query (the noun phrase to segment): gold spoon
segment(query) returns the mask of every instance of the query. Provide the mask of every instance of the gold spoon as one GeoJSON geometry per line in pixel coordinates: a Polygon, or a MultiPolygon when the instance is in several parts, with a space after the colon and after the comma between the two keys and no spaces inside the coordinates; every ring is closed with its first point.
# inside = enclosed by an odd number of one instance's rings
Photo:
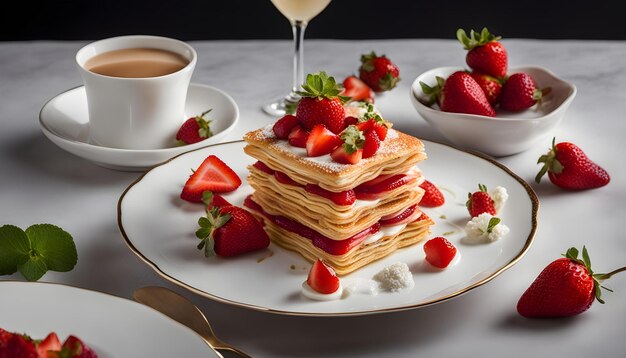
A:
{"type": "Polygon", "coordinates": [[[152,286],[137,289],[134,293],[133,296],[136,301],[152,308],[166,315],[184,325],[190,328],[200,335],[208,344],[212,348],[224,357],[232,357],[234,353],[241,357],[251,358],[251,356],[232,346],[220,340],[213,331],[207,319],[200,309],[190,301],[184,297],[173,291],[164,287],[152,286]]]}

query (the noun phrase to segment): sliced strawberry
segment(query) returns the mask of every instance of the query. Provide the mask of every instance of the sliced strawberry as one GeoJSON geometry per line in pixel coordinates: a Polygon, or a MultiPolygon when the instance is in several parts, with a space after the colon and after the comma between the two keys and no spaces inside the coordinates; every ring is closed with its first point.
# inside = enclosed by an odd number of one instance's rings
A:
{"type": "Polygon", "coordinates": [[[370,130],[373,126],[375,122],[374,118],[366,121],[364,121],[356,124],[355,126],[361,131],[365,133],[366,132],[370,130]]]}
{"type": "Polygon", "coordinates": [[[306,144],[309,133],[304,130],[300,125],[296,125],[292,130],[289,135],[288,138],[289,144],[293,146],[302,148],[306,148],[306,144]]]}
{"type": "Polygon", "coordinates": [[[354,189],[357,199],[364,200],[376,200],[383,196],[387,193],[397,188],[415,181],[417,177],[410,175],[402,174],[398,174],[386,178],[383,180],[377,180],[368,182],[361,184],[354,189]]]}
{"type": "Polygon", "coordinates": [[[273,131],[278,139],[287,139],[292,130],[300,123],[298,119],[294,116],[289,114],[283,117],[276,122],[273,127],[273,131]]]}
{"type": "Polygon", "coordinates": [[[339,289],[340,283],[339,279],[332,268],[319,259],[313,264],[307,279],[307,284],[315,291],[324,294],[330,294],[335,292],[339,289]]]}
{"type": "Polygon", "coordinates": [[[420,206],[427,207],[437,207],[442,205],[445,203],[445,199],[443,195],[439,189],[433,184],[429,180],[424,180],[420,186],[425,192],[419,204],[420,206]]]}
{"type": "Polygon", "coordinates": [[[293,180],[283,172],[275,171],[274,176],[279,183],[289,185],[299,186],[299,184],[293,180]]]}
{"type": "Polygon", "coordinates": [[[343,82],[344,89],[342,93],[343,96],[351,97],[351,100],[356,101],[366,101],[373,102],[374,98],[373,92],[369,86],[359,78],[355,76],[348,76],[343,82]]]}
{"type": "Polygon", "coordinates": [[[351,125],[355,125],[359,122],[358,118],[357,118],[353,116],[348,116],[344,118],[344,127],[346,127],[346,128],[351,125]]]}
{"type": "Polygon", "coordinates": [[[355,164],[359,162],[362,158],[363,150],[361,149],[356,150],[351,153],[347,153],[343,145],[336,148],[331,154],[332,159],[337,162],[343,164],[355,164]]]}
{"type": "Polygon", "coordinates": [[[264,163],[260,161],[258,161],[253,164],[253,166],[256,168],[270,175],[273,175],[275,171],[268,166],[264,163]]]}
{"type": "Polygon", "coordinates": [[[368,158],[374,155],[378,150],[380,146],[381,142],[376,131],[372,130],[365,133],[365,141],[363,145],[363,158],[368,158]]]}
{"type": "Polygon", "coordinates": [[[71,334],[65,341],[62,346],[62,350],[70,352],[70,357],[77,358],[97,358],[96,354],[91,348],[84,344],[82,340],[71,334]]]}
{"type": "Polygon", "coordinates": [[[423,248],[426,255],[426,261],[432,265],[439,268],[443,268],[447,267],[454,258],[457,252],[456,247],[446,239],[443,237],[437,237],[430,240],[425,243],[423,248]]]}
{"type": "Polygon", "coordinates": [[[354,191],[350,190],[339,192],[333,192],[322,188],[317,185],[313,184],[308,184],[304,187],[306,191],[313,194],[324,197],[332,201],[338,205],[352,205],[356,201],[356,197],[354,191]]]}
{"type": "Polygon", "coordinates": [[[213,155],[209,155],[187,181],[180,195],[182,199],[192,202],[202,202],[202,196],[203,192],[208,191],[222,193],[236,190],[241,184],[241,180],[233,170],[217,157],[213,155]]]}
{"type": "Polygon", "coordinates": [[[388,129],[388,127],[384,124],[375,121],[372,127],[374,131],[376,131],[377,134],[380,140],[383,141],[385,140],[387,135],[388,129]]]}
{"type": "Polygon", "coordinates": [[[307,156],[311,157],[315,157],[331,153],[337,147],[343,143],[340,137],[329,130],[323,124],[316,124],[309,134],[306,142],[307,156]]]}
{"type": "Polygon", "coordinates": [[[47,335],[45,339],[40,342],[36,347],[39,357],[45,358],[48,357],[48,351],[60,351],[62,347],[60,340],[55,332],[52,332],[47,335]]]}
{"type": "Polygon", "coordinates": [[[382,217],[379,223],[382,226],[390,226],[394,225],[407,224],[416,220],[421,216],[421,211],[417,207],[417,205],[412,205],[407,208],[399,213],[397,213],[382,217]]]}

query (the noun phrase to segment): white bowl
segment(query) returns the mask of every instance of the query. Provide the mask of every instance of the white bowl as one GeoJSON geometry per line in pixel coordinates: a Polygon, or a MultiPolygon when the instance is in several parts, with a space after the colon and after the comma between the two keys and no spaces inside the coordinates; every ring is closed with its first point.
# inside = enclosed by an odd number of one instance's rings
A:
{"type": "Polygon", "coordinates": [[[410,97],[416,110],[429,124],[435,128],[445,137],[459,147],[480,151],[493,156],[505,156],[515,154],[527,150],[546,138],[551,136],[562,120],[566,111],[576,94],[577,90],[575,86],[559,78],[552,72],[542,67],[524,66],[509,69],[509,74],[525,72],[531,75],[535,80],[538,88],[551,87],[551,92],[543,98],[542,102],[522,112],[514,112],[506,111],[496,108],[496,117],[490,117],[478,115],[446,112],[440,110],[436,103],[431,107],[424,105],[419,99],[424,97],[420,81],[432,86],[436,83],[435,76],[446,78],[453,73],[465,69],[456,67],[440,67],[425,72],[416,78],[411,87],[410,97]]]}

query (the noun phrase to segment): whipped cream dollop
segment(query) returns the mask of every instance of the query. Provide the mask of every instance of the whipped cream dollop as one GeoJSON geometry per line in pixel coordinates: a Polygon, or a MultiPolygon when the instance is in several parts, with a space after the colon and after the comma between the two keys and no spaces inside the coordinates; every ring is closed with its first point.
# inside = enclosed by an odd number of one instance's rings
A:
{"type": "Polygon", "coordinates": [[[380,289],[391,292],[397,292],[406,289],[413,288],[415,284],[412,273],[411,273],[407,264],[402,262],[398,262],[386,267],[374,276],[374,280],[379,282],[380,289]]]}
{"type": "Polygon", "coordinates": [[[488,213],[483,213],[478,216],[473,218],[466,224],[465,229],[468,242],[473,243],[481,243],[497,241],[509,233],[510,229],[501,222],[499,218],[495,217],[488,213]]]}
{"type": "Polygon", "coordinates": [[[501,186],[497,186],[489,192],[489,194],[493,200],[494,202],[494,207],[497,213],[499,213],[504,206],[509,196],[507,191],[506,188],[505,188],[501,186]]]}

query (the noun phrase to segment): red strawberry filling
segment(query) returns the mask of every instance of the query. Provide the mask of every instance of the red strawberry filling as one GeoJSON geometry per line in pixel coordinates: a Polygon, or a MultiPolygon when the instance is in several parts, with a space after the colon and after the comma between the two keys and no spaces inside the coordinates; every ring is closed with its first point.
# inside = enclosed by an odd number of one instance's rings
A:
{"type": "Polygon", "coordinates": [[[420,210],[418,209],[417,204],[409,207],[399,213],[397,213],[382,217],[379,222],[381,226],[385,226],[398,225],[408,223],[416,220],[420,218],[422,214],[420,210]]]}
{"type": "Polygon", "coordinates": [[[274,176],[278,182],[282,184],[302,187],[309,193],[323,197],[332,201],[338,205],[352,205],[357,199],[362,200],[375,200],[379,199],[391,191],[403,185],[412,183],[418,178],[414,175],[409,174],[383,175],[357,186],[354,190],[349,190],[338,192],[333,192],[322,188],[314,184],[301,185],[293,180],[285,173],[273,170],[261,161],[257,161],[253,166],[267,174],[274,176]]]}
{"type": "MultiPolygon", "coordinates": [[[[332,255],[343,255],[366,240],[371,235],[375,234],[381,229],[381,222],[376,223],[370,227],[344,240],[333,240],[302,224],[283,216],[272,215],[264,211],[262,207],[251,198],[249,195],[244,202],[244,206],[262,215],[273,223],[285,230],[295,233],[312,241],[313,245],[332,255]]],[[[428,217],[420,212],[420,216],[412,221],[424,220],[428,217]]]]}

